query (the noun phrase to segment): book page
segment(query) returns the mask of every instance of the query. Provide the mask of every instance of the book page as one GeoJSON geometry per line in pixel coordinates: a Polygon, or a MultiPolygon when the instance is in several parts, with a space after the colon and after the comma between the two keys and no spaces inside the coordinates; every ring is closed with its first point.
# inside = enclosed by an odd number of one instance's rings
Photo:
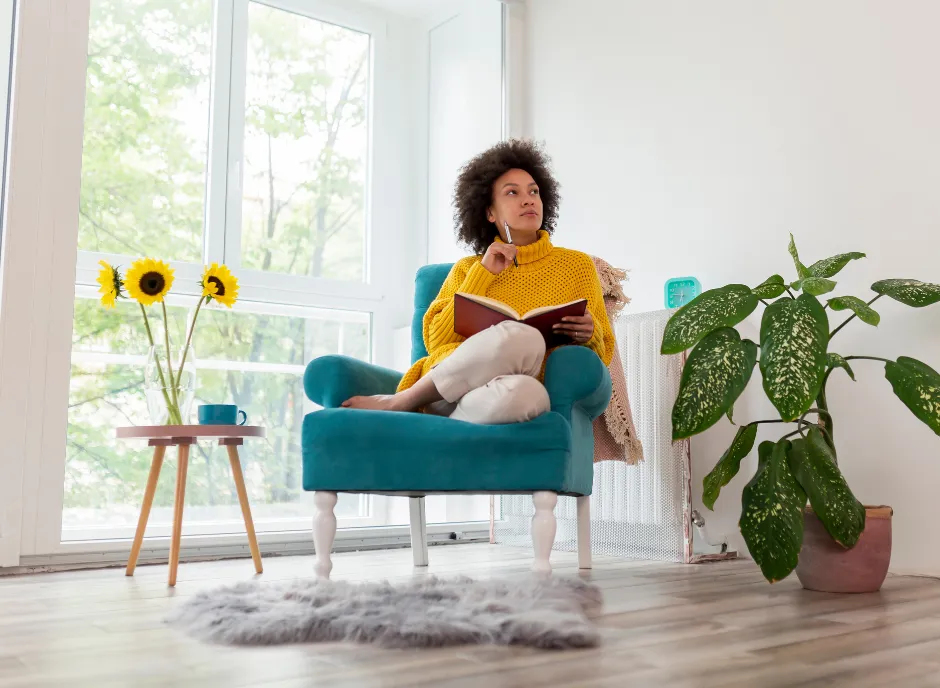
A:
{"type": "Polygon", "coordinates": [[[583,299],[579,299],[565,304],[541,307],[528,311],[521,319],[525,320],[525,319],[571,306],[587,300],[583,299]]]}
{"type": "Polygon", "coordinates": [[[522,319],[516,311],[506,304],[497,300],[482,296],[460,292],[456,292],[460,295],[465,298],[490,308],[516,320],[522,319]]]}

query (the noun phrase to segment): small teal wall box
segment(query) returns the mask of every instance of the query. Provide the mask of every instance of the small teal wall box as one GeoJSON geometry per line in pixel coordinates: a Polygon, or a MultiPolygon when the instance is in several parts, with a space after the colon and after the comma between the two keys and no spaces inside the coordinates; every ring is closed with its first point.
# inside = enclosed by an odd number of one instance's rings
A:
{"type": "Polygon", "coordinates": [[[665,305],[667,309],[679,308],[689,303],[701,293],[701,285],[698,279],[694,277],[678,277],[668,279],[665,284],[664,292],[665,300],[665,305]]]}

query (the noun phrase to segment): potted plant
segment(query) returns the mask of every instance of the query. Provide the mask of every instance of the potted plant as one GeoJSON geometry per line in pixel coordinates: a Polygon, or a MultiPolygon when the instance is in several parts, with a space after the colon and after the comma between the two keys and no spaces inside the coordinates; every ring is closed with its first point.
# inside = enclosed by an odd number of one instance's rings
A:
{"type": "Polygon", "coordinates": [[[759,365],[765,393],[780,417],[741,424],[731,444],[703,482],[703,504],[712,509],[722,487],[730,482],[755,443],[759,424],[787,424],[778,442],[762,442],[758,448],[758,468],[743,492],[739,526],[751,554],[769,582],[781,581],[795,569],[804,588],[836,592],[878,591],[886,575],[891,551],[891,508],[863,506],[852,493],[838,467],[836,426],[827,401],[826,388],[831,375],[841,370],[855,380],[852,361],[880,362],[896,396],[936,433],[940,435],[940,373],[920,361],[905,356],[894,360],[862,355],[842,355],[831,350],[833,338],[854,319],[875,327],[881,319],[871,304],[885,296],[917,309],[940,301],[940,286],[908,279],[886,279],[872,285],[875,296],[867,301],[851,295],[819,299],[837,287],[832,278],[852,261],[866,257],[863,253],[846,253],[821,260],[807,267],[801,262],[791,234],[789,248],[798,278],[789,284],[777,274],[755,288],[734,284],[704,292],[669,318],[661,348],[663,354],[689,353],[672,413],[673,440],[687,439],[708,429],[726,415],[731,421],[734,403],[747,385],[755,366],[759,365]],[[765,307],[761,320],[759,344],[742,338],[735,328],[761,304],[765,307]],[[852,311],[848,317],[830,331],[828,312],[852,311]]]}

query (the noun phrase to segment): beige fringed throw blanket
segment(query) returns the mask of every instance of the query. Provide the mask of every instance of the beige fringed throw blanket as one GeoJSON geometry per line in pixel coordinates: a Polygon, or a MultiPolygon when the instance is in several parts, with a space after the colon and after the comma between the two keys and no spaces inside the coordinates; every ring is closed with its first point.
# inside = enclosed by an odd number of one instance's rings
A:
{"type": "MultiPolygon", "coordinates": [[[[643,448],[635,430],[622,363],[620,358],[619,349],[615,348],[609,367],[612,383],[612,395],[611,400],[604,414],[596,419],[593,425],[595,445],[594,462],[609,460],[619,460],[634,465],[643,460],[643,448]]],[[[626,278],[626,271],[612,266],[602,259],[593,257],[601,284],[608,317],[612,326],[620,312],[629,301],[622,288],[622,283],[626,278]]]]}

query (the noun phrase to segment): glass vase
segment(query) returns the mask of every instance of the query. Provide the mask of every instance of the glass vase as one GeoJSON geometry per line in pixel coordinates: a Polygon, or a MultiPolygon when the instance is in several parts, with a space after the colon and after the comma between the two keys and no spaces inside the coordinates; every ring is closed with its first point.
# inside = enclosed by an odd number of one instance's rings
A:
{"type": "Polygon", "coordinates": [[[184,425],[190,423],[190,414],[196,388],[196,358],[192,345],[188,350],[182,372],[179,368],[183,350],[174,351],[169,362],[173,378],[171,383],[167,365],[166,347],[154,346],[149,349],[145,371],[144,388],[151,425],[184,425]]]}

